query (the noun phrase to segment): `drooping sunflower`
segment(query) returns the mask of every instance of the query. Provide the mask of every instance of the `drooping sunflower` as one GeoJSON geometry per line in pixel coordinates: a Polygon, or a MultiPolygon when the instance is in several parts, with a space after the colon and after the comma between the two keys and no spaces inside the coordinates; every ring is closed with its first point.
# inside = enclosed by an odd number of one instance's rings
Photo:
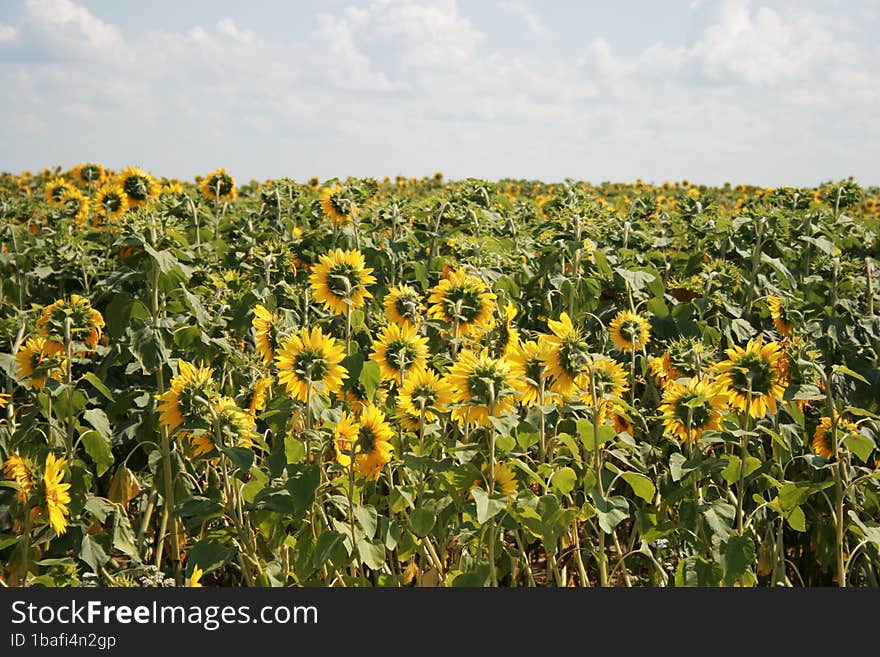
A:
{"type": "Polygon", "coordinates": [[[66,216],[70,217],[79,225],[84,225],[88,219],[90,207],[90,203],[89,198],[84,195],[77,189],[73,189],[64,193],[61,199],[60,205],[64,207],[66,216]]]}
{"type": "Polygon", "coordinates": [[[548,354],[549,344],[544,340],[519,343],[516,348],[509,356],[509,360],[518,399],[525,406],[531,406],[541,402],[542,386],[545,403],[551,398],[549,375],[546,365],[548,354]]]}
{"type": "MultiPolygon", "coordinates": [[[[518,490],[518,485],[514,471],[506,465],[501,463],[496,463],[494,469],[494,486],[495,492],[500,492],[510,500],[516,497],[518,490]]],[[[472,488],[487,485],[487,482],[481,479],[473,481],[472,488]]],[[[483,469],[483,478],[487,477],[486,472],[487,468],[484,463],[483,469]]]]}
{"type": "Polygon", "coordinates": [[[628,378],[625,368],[619,363],[609,358],[602,356],[591,356],[585,367],[586,371],[576,379],[576,384],[580,389],[579,397],[585,404],[593,405],[593,381],[595,381],[595,393],[599,424],[604,423],[608,419],[608,415],[611,411],[613,420],[614,411],[622,412],[618,403],[613,399],[609,399],[605,397],[621,398],[629,388],[628,378]]]}
{"type": "Polygon", "coordinates": [[[129,206],[133,207],[145,205],[160,195],[160,186],[158,182],[150,173],[142,171],[139,167],[127,167],[119,174],[118,181],[128,198],[129,206]]]}
{"type": "Polygon", "coordinates": [[[278,320],[275,314],[271,312],[259,303],[253,309],[254,317],[252,320],[252,326],[255,332],[255,337],[256,351],[261,357],[265,365],[269,365],[273,359],[277,348],[279,339],[277,325],[278,320]]]}
{"type": "Polygon", "coordinates": [[[251,448],[258,437],[255,428],[254,416],[238,407],[234,399],[224,396],[218,396],[213,404],[219,426],[229,445],[233,446],[251,448]]]}
{"type": "Polygon", "coordinates": [[[789,318],[787,314],[786,308],[781,299],[775,296],[767,296],[767,303],[770,311],[773,324],[780,336],[789,337],[792,335],[792,326],[789,318]]]}
{"type": "Polygon", "coordinates": [[[567,313],[563,312],[558,321],[552,320],[547,321],[552,333],[542,338],[546,346],[542,352],[547,373],[552,376],[551,390],[565,396],[570,396],[574,391],[576,379],[582,374],[589,358],[589,346],[581,333],[573,324],[567,313]]]}
{"type": "Polygon", "coordinates": [[[199,184],[199,188],[204,198],[208,200],[227,201],[237,199],[237,191],[234,178],[227,173],[224,168],[219,168],[206,176],[199,184]]]}
{"type": "Polygon", "coordinates": [[[745,349],[735,346],[726,350],[727,359],[718,363],[715,367],[719,373],[717,383],[723,389],[727,390],[730,404],[735,409],[746,412],[753,418],[763,418],[768,410],[776,412],[776,399],[783,397],[785,386],[780,368],[780,360],[783,356],[782,346],[776,342],[763,343],[763,335],[756,339],[750,340],[745,349]]]}
{"type": "Polygon", "coordinates": [[[509,364],[505,359],[493,359],[485,349],[478,355],[468,350],[464,350],[460,353],[457,361],[447,375],[447,382],[452,391],[452,402],[458,405],[452,412],[452,418],[459,422],[481,426],[488,426],[490,414],[498,418],[504,411],[512,409],[514,401],[515,383],[509,364]]]}
{"type": "Polygon", "coordinates": [[[684,337],[671,342],[666,352],[660,356],[652,358],[649,364],[649,371],[661,388],[668,382],[681,378],[699,378],[712,358],[711,353],[699,338],[684,337]]]}
{"type": "Polygon", "coordinates": [[[722,416],[722,411],[727,401],[727,394],[714,383],[707,379],[691,379],[685,385],[671,380],[666,387],[659,410],[662,414],[664,430],[667,434],[676,437],[683,443],[688,440],[697,441],[704,431],[719,429],[722,416]]]}
{"type": "Polygon", "coordinates": [[[57,535],[63,535],[66,531],[68,522],[66,517],[70,514],[68,506],[71,500],[69,492],[71,485],[63,482],[65,465],[67,461],[63,458],[56,460],[54,453],[50,452],[46,459],[43,479],[45,494],[46,509],[50,525],[57,535]]]}
{"type": "Polygon", "coordinates": [[[346,413],[342,415],[334,433],[334,443],[338,462],[345,467],[351,467],[353,456],[355,471],[362,477],[368,480],[376,480],[385,464],[390,463],[393,447],[390,442],[394,434],[393,430],[386,420],[384,412],[374,406],[365,406],[356,421],[346,413]]]}
{"type": "MultiPolygon", "coordinates": [[[[832,459],[834,455],[834,449],[831,431],[832,420],[830,416],[822,416],[814,432],[812,443],[813,452],[828,460],[832,459]]],[[[834,414],[837,418],[838,442],[838,448],[843,445],[843,438],[847,435],[858,433],[858,427],[855,423],[843,418],[834,410],[834,414]]]]}
{"type": "Polygon", "coordinates": [[[250,401],[248,407],[248,411],[253,417],[258,412],[265,408],[267,393],[275,380],[271,375],[260,379],[254,384],[250,392],[250,401]]]}
{"type": "Polygon", "coordinates": [[[34,486],[32,472],[32,468],[28,460],[16,453],[11,453],[3,463],[3,473],[5,478],[16,483],[20,488],[16,493],[16,497],[21,503],[25,504],[34,486]]]}
{"type": "Polygon", "coordinates": [[[48,204],[54,206],[60,206],[64,205],[63,198],[67,193],[76,191],[76,188],[67,180],[63,178],[55,178],[47,183],[45,187],[45,199],[48,204]]]}
{"type": "Polygon", "coordinates": [[[16,354],[17,367],[16,371],[20,378],[27,379],[30,385],[37,390],[43,390],[47,376],[60,381],[66,372],[67,362],[58,343],[51,342],[40,336],[30,337],[21,347],[16,354]]]}
{"type": "Polygon", "coordinates": [[[203,429],[209,427],[208,412],[204,402],[212,403],[217,396],[216,385],[213,379],[213,368],[193,365],[182,359],[178,359],[178,368],[179,374],[172,378],[169,388],[166,392],[156,396],[158,403],[157,410],[160,414],[160,421],[171,434],[181,426],[187,429],[203,429]]]}
{"type": "Polygon", "coordinates": [[[609,324],[609,333],[612,340],[618,349],[625,352],[629,352],[642,349],[650,340],[650,324],[647,319],[629,310],[625,310],[618,313],[609,324]]]}
{"type": "Polygon", "coordinates": [[[376,283],[376,278],[372,275],[373,269],[365,267],[365,258],[359,250],[347,251],[336,249],[320,256],[319,263],[312,267],[309,281],[316,300],[320,302],[329,310],[338,315],[346,315],[348,308],[355,309],[363,307],[366,299],[373,297],[366,286],[376,283]]]}
{"type": "Polygon", "coordinates": [[[389,321],[402,326],[410,325],[417,328],[421,323],[424,310],[419,293],[413,287],[403,284],[390,289],[384,299],[384,308],[389,321]]]}
{"type": "Polygon", "coordinates": [[[496,296],[481,279],[467,275],[464,271],[457,270],[442,279],[430,292],[429,299],[430,307],[429,312],[432,317],[452,325],[455,337],[475,337],[494,325],[493,312],[496,296]]]}
{"type": "Polygon", "coordinates": [[[185,194],[185,190],[181,182],[176,180],[164,180],[160,189],[160,196],[167,196],[176,195],[181,196],[185,194]]]}
{"type": "Polygon", "coordinates": [[[100,164],[94,163],[81,163],[76,166],[70,171],[70,175],[78,182],[85,187],[96,187],[104,183],[107,177],[107,172],[100,164]]]}
{"type": "Polygon", "coordinates": [[[415,328],[411,326],[404,327],[394,324],[381,328],[379,337],[373,343],[373,349],[370,357],[379,364],[381,379],[401,385],[409,372],[426,366],[428,354],[428,339],[417,334],[415,328]]]}
{"type": "Polygon", "coordinates": [[[339,226],[346,225],[357,212],[357,206],[349,199],[344,196],[342,186],[338,185],[334,185],[321,191],[319,198],[319,203],[323,213],[335,225],[339,226]]]}
{"type": "Polygon", "coordinates": [[[490,355],[497,358],[509,356],[515,351],[519,344],[519,333],[512,323],[517,314],[517,310],[513,303],[508,303],[504,311],[503,321],[497,323],[488,331],[484,335],[481,340],[482,345],[489,350],[490,355]]]}
{"type": "Polygon", "coordinates": [[[69,319],[69,335],[72,345],[81,345],[86,348],[74,349],[74,353],[83,354],[95,350],[102,335],[105,322],[100,312],[92,307],[89,300],[76,294],[72,294],[69,300],[60,299],[43,308],[41,315],[36,322],[35,326],[39,334],[45,337],[48,341],[45,347],[50,350],[54,347],[49,342],[54,343],[59,351],[63,351],[63,345],[67,331],[66,326],[69,319]]]}
{"type": "Polygon", "coordinates": [[[446,380],[434,372],[423,367],[409,373],[399,392],[396,400],[398,413],[401,422],[407,429],[418,432],[423,410],[426,423],[436,421],[438,412],[445,412],[447,407],[452,401],[453,393],[446,380]]]}
{"type": "Polygon", "coordinates": [[[105,184],[99,189],[94,199],[96,214],[99,218],[107,222],[111,222],[116,220],[123,216],[129,209],[129,204],[128,197],[119,182],[105,184]]]}
{"type": "Polygon", "coordinates": [[[325,336],[318,326],[310,331],[306,328],[286,339],[275,356],[275,363],[279,370],[279,383],[285,386],[287,394],[300,401],[307,402],[313,390],[329,394],[338,392],[341,388],[344,379],[348,377],[346,369],[339,364],[344,359],[344,348],[331,336],[325,336]]]}

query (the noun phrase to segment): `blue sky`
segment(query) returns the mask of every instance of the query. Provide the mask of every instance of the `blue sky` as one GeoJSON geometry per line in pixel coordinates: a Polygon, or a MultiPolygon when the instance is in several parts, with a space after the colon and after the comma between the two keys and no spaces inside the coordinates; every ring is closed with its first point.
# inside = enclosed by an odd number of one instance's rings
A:
{"type": "Polygon", "coordinates": [[[612,3],[517,0],[231,1],[1,0],[0,17],[0,170],[17,171],[96,160],[116,169],[134,163],[161,175],[186,178],[224,165],[236,178],[427,175],[439,170],[452,177],[663,181],[685,178],[700,182],[808,185],[852,175],[863,184],[880,184],[880,6],[873,1],[621,0],[612,3]]]}

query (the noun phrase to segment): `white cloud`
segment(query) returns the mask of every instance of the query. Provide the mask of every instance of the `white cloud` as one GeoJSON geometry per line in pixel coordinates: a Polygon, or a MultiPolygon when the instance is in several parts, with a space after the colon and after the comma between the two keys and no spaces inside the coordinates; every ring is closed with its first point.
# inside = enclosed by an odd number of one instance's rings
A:
{"type": "Polygon", "coordinates": [[[503,11],[519,16],[525,23],[528,28],[535,36],[543,38],[548,35],[548,31],[541,20],[540,16],[528,5],[523,2],[506,0],[498,3],[498,7],[503,11]]]}
{"type": "Polygon", "coordinates": [[[120,47],[123,42],[122,33],[118,28],[95,17],[88,9],[69,0],[25,0],[25,15],[28,26],[45,38],[52,44],[61,48],[82,54],[101,52],[107,53],[120,47]]]}
{"type": "Polygon", "coordinates": [[[16,41],[18,32],[16,28],[8,25],[0,24],[0,45],[16,41]]]}

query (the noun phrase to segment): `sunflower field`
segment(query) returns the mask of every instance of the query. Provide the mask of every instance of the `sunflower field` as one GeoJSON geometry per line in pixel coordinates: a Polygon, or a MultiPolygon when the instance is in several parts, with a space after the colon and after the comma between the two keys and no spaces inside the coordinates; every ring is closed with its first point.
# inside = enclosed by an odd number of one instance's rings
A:
{"type": "Polygon", "coordinates": [[[880,581],[880,262],[880,190],[844,180],[813,188],[707,187],[687,182],[628,184],[427,178],[271,180],[240,185],[222,168],[190,182],[157,177],[134,166],[115,172],[90,162],[71,169],[0,175],[0,584],[7,586],[499,586],[503,587],[582,586],[877,586],[880,581]]]}

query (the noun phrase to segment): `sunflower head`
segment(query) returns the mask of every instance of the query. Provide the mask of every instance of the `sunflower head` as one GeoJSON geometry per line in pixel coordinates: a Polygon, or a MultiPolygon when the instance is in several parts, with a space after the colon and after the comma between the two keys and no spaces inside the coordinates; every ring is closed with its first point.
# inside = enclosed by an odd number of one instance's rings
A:
{"type": "Polygon", "coordinates": [[[321,191],[319,198],[319,203],[324,216],[328,218],[334,225],[341,226],[349,222],[357,212],[357,207],[354,202],[345,195],[342,185],[334,185],[321,191]]]}
{"type": "Polygon", "coordinates": [[[488,425],[490,416],[499,417],[504,411],[512,409],[515,390],[515,382],[507,360],[492,358],[487,350],[483,350],[479,355],[464,349],[448,374],[447,382],[452,392],[452,401],[458,405],[452,414],[453,419],[467,424],[488,425]]]}
{"type": "Polygon", "coordinates": [[[254,316],[252,320],[252,326],[254,330],[255,336],[256,351],[266,365],[270,364],[278,347],[279,340],[278,329],[278,317],[258,303],[253,310],[254,316]]]}
{"type": "Polygon", "coordinates": [[[745,349],[735,345],[726,351],[728,358],[715,366],[719,374],[717,384],[727,391],[731,406],[756,418],[763,418],[769,410],[775,412],[777,399],[782,397],[785,391],[784,371],[781,366],[784,353],[780,344],[776,342],[763,343],[763,337],[749,341],[745,349]]]}
{"type": "Polygon", "coordinates": [[[68,337],[75,353],[84,354],[95,350],[101,337],[105,323],[102,314],[92,307],[89,300],[74,293],[68,300],[61,299],[43,308],[42,312],[36,323],[37,331],[50,342],[58,344],[62,351],[63,345],[68,337]]]}
{"type": "Polygon", "coordinates": [[[306,328],[286,339],[275,356],[275,363],[279,371],[279,383],[285,386],[288,395],[303,402],[308,402],[310,395],[315,392],[336,393],[341,389],[343,381],[348,376],[346,370],[340,364],[344,357],[344,348],[331,336],[325,336],[318,326],[310,331],[306,328]]]}
{"type": "Polygon", "coordinates": [[[397,396],[397,407],[400,417],[410,421],[415,420],[415,424],[406,422],[405,426],[412,431],[418,431],[422,412],[427,423],[437,420],[437,413],[445,412],[447,405],[451,402],[453,394],[447,381],[431,370],[422,367],[415,370],[408,375],[397,396]]]}
{"type": "Polygon", "coordinates": [[[659,409],[662,414],[663,425],[667,434],[678,438],[681,442],[697,440],[706,430],[717,430],[720,426],[722,412],[727,400],[727,395],[718,385],[706,379],[690,379],[685,386],[674,380],[668,383],[659,409]]]}
{"type": "Polygon", "coordinates": [[[128,198],[129,206],[143,206],[150,202],[159,196],[160,190],[160,186],[158,182],[151,174],[143,171],[137,167],[127,167],[119,174],[118,181],[128,198]]]}
{"type": "Polygon", "coordinates": [[[169,389],[156,397],[158,403],[157,410],[160,414],[160,421],[171,433],[180,428],[189,430],[210,428],[209,413],[206,405],[215,401],[217,397],[216,385],[214,381],[212,368],[201,366],[195,366],[182,359],[178,359],[179,374],[172,378],[169,389]]]}
{"type": "Polygon", "coordinates": [[[78,225],[84,225],[88,218],[90,206],[89,198],[82,194],[79,190],[74,188],[64,193],[60,200],[60,204],[64,209],[65,216],[72,218],[78,225]]]}
{"type": "Polygon", "coordinates": [[[373,405],[365,406],[357,418],[344,412],[334,430],[334,443],[337,462],[344,467],[351,467],[353,461],[355,471],[362,477],[368,480],[376,480],[385,464],[390,463],[393,447],[390,442],[394,434],[393,430],[386,420],[385,413],[373,405]]]}
{"type": "Polygon", "coordinates": [[[549,374],[546,363],[548,359],[550,347],[546,340],[519,342],[508,358],[519,401],[525,406],[530,406],[540,403],[542,393],[546,402],[550,395],[549,374]]]}
{"type": "Polygon", "coordinates": [[[623,396],[629,388],[628,378],[625,368],[619,363],[609,358],[602,356],[592,356],[587,363],[585,372],[577,378],[577,384],[581,387],[580,396],[581,400],[588,404],[592,404],[594,395],[599,408],[604,411],[608,404],[605,400],[606,397],[619,398],[623,396]]]}
{"type": "Polygon", "coordinates": [[[129,208],[128,196],[124,191],[118,181],[106,184],[99,189],[94,199],[94,204],[96,213],[99,218],[107,222],[111,222],[117,220],[126,213],[129,208]]]}
{"type": "Polygon", "coordinates": [[[415,289],[407,285],[403,284],[390,289],[384,300],[384,306],[386,314],[390,322],[403,326],[409,325],[417,327],[422,323],[424,308],[421,302],[421,297],[415,289]]]}
{"type": "Polygon", "coordinates": [[[100,164],[94,163],[81,163],[72,169],[70,173],[73,178],[82,185],[86,187],[96,187],[104,183],[107,177],[107,172],[100,164]]]}
{"type": "Polygon", "coordinates": [[[17,370],[18,376],[27,380],[31,386],[38,390],[43,390],[47,376],[59,382],[64,376],[68,365],[63,348],[60,343],[51,341],[42,336],[30,337],[16,354],[17,370]]]}
{"type": "Polygon", "coordinates": [[[69,512],[68,506],[71,500],[69,492],[71,485],[67,483],[62,483],[65,474],[66,458],[56,459],[54,453],[50,452],[47,456],[45,464],[43,479],[45,501],[47,514],[50,525],[57,535],[65,534],[67,528],[69,512]]]}
{"type": "Polygon", "coordinates": [[[513,325],[513,321],[517,313],[516,307],[512,303],[508,303],[504,311],[504,315],[502,321],[498,322],[482,337],[481,342],[493,357],[499,358],[505,356],[510,356],[516,349],[519,343],[519,333],[513,325]]]}
{"type": "Polygon", "coordinates": [[[16,452],[9,455],[3,463],[2,471],[5,478],[16,483],[20,487],[16,493],[16,497],[22,504],[26,503],[30,494],[34,487],[33,474],[33,465],[30,460],[20,455],[16,452]]]}
{"type": "Polygon", "coordinates": [[[493,310],[496,297],[482,280],[468,275],[464,271],[456,270],[443,277],[431,291],[429,297],[431,317],[452,325],[458,337],[469,336],[476,336],[494,325],[493,310]]]}
{"type": "MultiPolygon", "coordinates": [[[[827,460],[831,460],[834,456],[834,450],[833,439],[831,430],[832,422],[832,418],[827,416],[822,416],[814,432],[812,443],[812,448],[813,452],[821,456],[827,460]]],[[[842,417],[834,410],[834,416],[837,422],[838,450],[843,444],[843,440],[846,436],[858,433],[858,426],[850,420],[842,417]]]]}
{"type": "Polygon", "coordinates": [[[261,378],[252,384],[245,392],[245,397],[248,401],[248,413],[253,416],[265,408],[266,401],[268,392],[274,382],[273,376],[267,376],[261,378]]]}
{"type": "Polygon", "coordinates": [[[208,200],[224,201],[237,199],[237,191],[234,178],[227,173],[224,168],[220,168],[208,174],[200,183],[199,188],[204,198],[208,200]]]}
{"type": "Polygon", "coordinates": [[[224,442],[229,446],[233,446],[250,448],[258,437],[256,433],[254,416],[243,410],[236,405],[235,400],[229,397],[221,396],[216,398],[213,404],[218,423],[224,437],[224,442]]]}
{"type": "Polygon", "coordinates": [[[67,194],[76,191],[75,187],[67,180],[63,178],[55,178],[47,183],[45,187],[45,197],[47,204],[55,206],[64,206],[63,198],[67,194]]]}
{"type": "Polygon", "coordinates": [[[792,335],[792,324],[785,305],[780,298],[773,296],[767,296],[767,302],[770,312],[773,324],[780,336],[789,337],[792,335]]]}
{"type": "Polygon", "coordinates": [[[381,328],[379,337],[374,341],[371,356],[379,365],[381,377],[385,380],[400,385],[404,380],[409,371],[425,367],[427,363],[428,349],[428,339],[417,334],[415,328],[410,325],[405,327],[394,324],[381,328]]]}
{"type": "Polygon", "coordinates": [[[616,347],[620,350],[626,352],[639,351],[650,341],[650,324],[647,319],[631,311],[620,311],[609,324],[609,334],[616,347]]]}
{"type": "Polygon", "coordinates": [[[548,324],[553,334],[542,337],[546,347],[543,352],[547,371],[554,379],[550,389],[564,396],[571,395],[574,389],[576,380],[583,372],[585,367],[590,359],[589,346],[584,336],[573,324],[567,313],[562,313],[559,320],[549,320],[548,324]]]}
{"type": "Polygon", "coordinates": [[[372,275],[373,269],[365,267],[365,258],[359,250],[347,251],[336,249],[319,257],[319,263],[313,266],[309,281],[316,300],[320,302],[329,310],[338,315],[346,315],[349,309],[357,309],[364,306],[367,298],[373,297],[366,286],[376,283],[376,278],[372,275]]]}

